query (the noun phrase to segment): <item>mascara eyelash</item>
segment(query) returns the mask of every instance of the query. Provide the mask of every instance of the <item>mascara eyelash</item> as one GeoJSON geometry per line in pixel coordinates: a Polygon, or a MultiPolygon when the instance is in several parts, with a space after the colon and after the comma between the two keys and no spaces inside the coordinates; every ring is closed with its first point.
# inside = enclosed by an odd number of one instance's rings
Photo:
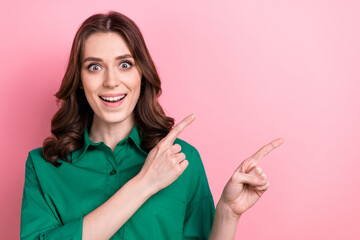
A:
{"type": "Polygon", "coordinates": [[[130,64],[128,65],[133,66],[133,63],[129,61],[124,61],[119,64],[125,63],[130,64]]]}
{"type": "MultiPolygon", "coordinates": [[[[122,62],[118,65],[121,65],[122,63],[126,63],[130,65],[131,67],[135,65],[131,62],[127,60],[122,62]]],[[[94,63],[90,63],[87,67],[88,70],[90,70],[90,66],[91,67],[95,65],[96,65],[100,67],[99,65],[94,63]]]]}
{"type": "Polygon", "coordinates": [[[88,70],[90,70],[90,66],[91,67],[95,65],[99,66],[100,67],[99,65],[94,63],[90,63],[87,67],[88,70]]]}

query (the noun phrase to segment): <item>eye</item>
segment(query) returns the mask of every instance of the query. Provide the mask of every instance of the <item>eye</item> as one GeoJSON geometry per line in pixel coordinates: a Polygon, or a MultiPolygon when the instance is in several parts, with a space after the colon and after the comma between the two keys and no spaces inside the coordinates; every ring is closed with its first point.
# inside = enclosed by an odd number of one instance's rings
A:
{"type": "Polygon", "coordinates": [[[134,65],[132,63],[128,61],[125,61],[120,64],[120,68],[127,69],[132,67],[130,66],[134,65]]]}
{"type": "Polygon", "coordinates": [[[89,70],[94,72],[95,71],[99,71],[101,69],[99,65],[95,64],[90,64],[88,67],[89,70]]]}

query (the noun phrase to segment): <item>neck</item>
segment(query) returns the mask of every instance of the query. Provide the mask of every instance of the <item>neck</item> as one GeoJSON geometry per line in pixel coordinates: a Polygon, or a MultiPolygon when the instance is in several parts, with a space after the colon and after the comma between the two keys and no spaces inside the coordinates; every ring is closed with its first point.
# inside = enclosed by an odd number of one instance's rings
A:
{"type": "Polygon", "coordinates": [[[121,122],[113,123],[107,123],[100,119],[94,114],[93,122],[90,129],[89,138],[95,143],[102,141],[114,151],[116,144],[128,136],[135,124],[135,121],[133,115],[129,116],[128,118],[121,122]]]}

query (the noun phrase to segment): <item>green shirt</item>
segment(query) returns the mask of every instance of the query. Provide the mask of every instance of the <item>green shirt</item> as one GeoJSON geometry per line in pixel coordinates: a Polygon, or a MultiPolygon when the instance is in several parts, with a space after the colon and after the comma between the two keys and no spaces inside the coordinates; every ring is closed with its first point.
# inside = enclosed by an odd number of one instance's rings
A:
{"type": "MultiPolygon", "coordinates": [[[[83,147],[69,154],[70,163],[59,159],[62,164],[58,169],[50,163],[45,161],[40,147],[30,151],[26,162],[25,179],[21,213],[21,239],[82,239],[82,231],[83,217],[101,205],[128,181],[136,175],[141,169],[148,153],[140,147],[141,139],[136,124],[128,136],[118,143],[114,151],[102,142],[94,143],[88,138],[88,130],[85,130],[83,147]]],[[[207,239],[211,230],[215,209],[213,200],[200,156],[197,150],[185,141],[177,138],[174,143],[180,144],[189,164],[180,177],[171,184],[148,199],[120,229],[115,233],[111,239],[157,239],[207,239]]]]}

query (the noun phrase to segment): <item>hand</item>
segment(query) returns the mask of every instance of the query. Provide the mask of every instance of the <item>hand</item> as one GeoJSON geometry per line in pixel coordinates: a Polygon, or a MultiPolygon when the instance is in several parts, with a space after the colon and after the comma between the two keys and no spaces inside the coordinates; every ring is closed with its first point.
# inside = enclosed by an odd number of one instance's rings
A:
{"type": "Polygon", "coordinates": [[[173,145],[173,143],[179,134],[196,118],[193,114],[186,117],[171,130],[166,137],[159,141],[157,145],[150,151],[140,172],[138,176],[145,180],[150,186],[151,190],[150,191],[154,194],[169,185],[173,182],[181,175],[188,165],[185,154],[181,152],[181,146],[178,144],[173,145]]]}
{"type": "Polygon", "coordinates": [[[224,189],[221,197],[219,203],[226,208],[227,212],[230,212],[233,216],[238,217],[248,209],[253,206],[262,195],[269,187],[269,182],[266,175],[263,172],[261,168],[257,165],[258,161],[283,143],[283,139],[279,138],[264,146],[258,151],[253,155],[242,162],[226,185],[224,189]]]}

